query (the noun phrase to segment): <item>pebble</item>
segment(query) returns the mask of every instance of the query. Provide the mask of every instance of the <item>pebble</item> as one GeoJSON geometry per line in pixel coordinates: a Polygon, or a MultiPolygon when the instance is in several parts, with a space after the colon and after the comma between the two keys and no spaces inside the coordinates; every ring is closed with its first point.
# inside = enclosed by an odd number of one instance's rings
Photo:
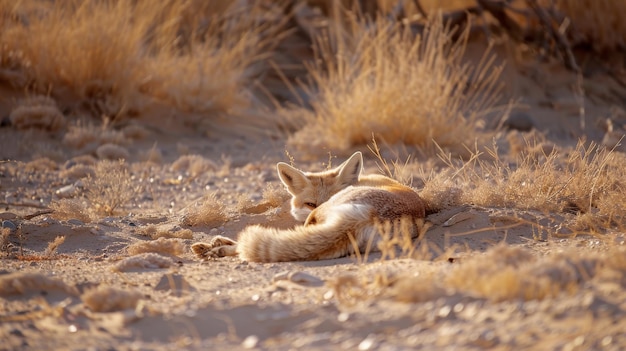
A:
{"type": "Polygon", "coordinates": [[[2,223],[2,228],[8,228],[12,231],[13,231],[17,230],[17,226],[12,222],[8,220],[3,220],[2,223]]]}
{"type": "Polygon", "coordinates": [[[62,187],[55,191],[55,193],[58,197],[63,198],[70,198],[74,196],[76,192],[76,187],[72,184],[62,187]]]}
{"type": "Polygon", "coordinates": [[[70,219],[66,222],[69,224],[79,226],[83,226],[84,224],[85,223],[77,219],[70,219]]]}
{"type": "Polygon", "coordinates": [[[531,131],[534,126],[534,123],[532,119],[527,113],[521,112],[512,112],[503,122],[503,126],[509,129],[511,129],[526,132],[531,131]]]}

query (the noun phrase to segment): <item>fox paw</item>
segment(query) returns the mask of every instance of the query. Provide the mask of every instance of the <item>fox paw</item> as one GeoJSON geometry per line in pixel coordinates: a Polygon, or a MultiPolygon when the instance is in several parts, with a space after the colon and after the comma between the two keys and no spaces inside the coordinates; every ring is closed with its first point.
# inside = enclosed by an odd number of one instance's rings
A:
{"type": "Polygon", "coordinates": [[[197,257],[203,259],[216,258],[236,255],[236,248],[237,242],[231,239],[221,236],[217,236],[212,238],[209,243],[196,243],[191,246],[191,249],[197,257]]]}

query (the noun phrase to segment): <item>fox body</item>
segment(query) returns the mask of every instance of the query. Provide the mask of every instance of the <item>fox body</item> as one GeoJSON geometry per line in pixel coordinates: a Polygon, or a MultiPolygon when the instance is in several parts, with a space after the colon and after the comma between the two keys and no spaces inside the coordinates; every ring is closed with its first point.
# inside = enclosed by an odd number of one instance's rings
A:
{"type": "Polygon", "coordinates": [[[303,172],[285,163],[278,163],[277,168],[279,177],[291,195],[291,214],[297,220],[304,223],[293,228],[284,230],[255,225],[245,228],[238,236],[238,242],[222,236],[215,237],[209,244],[199,243],[192,245],[192,250],[200,257],[217,257],[238,255],[242,260],[260,262],[274,262],[331,259],[345,256],[357,251],[376,250],[382,223],[406,220],[411,224],[404,230],[409,230],[412,237],[418,236],[420,220],[425,217],[425,207],[423,201],[414,190],[390,178],[380,175],[362,175],[363,161],[362,154],[357,152],[341,165],[333,169],[321,172],[303,172]]]}

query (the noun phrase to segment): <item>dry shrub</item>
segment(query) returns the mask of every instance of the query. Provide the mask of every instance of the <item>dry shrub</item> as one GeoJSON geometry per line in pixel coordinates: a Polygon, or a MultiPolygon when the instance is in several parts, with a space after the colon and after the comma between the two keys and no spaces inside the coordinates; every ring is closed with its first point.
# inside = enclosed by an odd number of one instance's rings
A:
{"type": "Polygon", "coordinates": [[[158,253],[175,256],[181,255],[184,251],[184,244],[178,239],[172,239],[161,237],[156,240],[152,241],[145,241],[139,242],[132,244],[127,247],[127,252],[131,255],[137,255],[143,253],[150,253],[148,252],[158,253]]]}
{"type": "Polygon", "coordinates": [[[134,309],[139,301],[142,297],[141,293],[135,291],[121,290],[106,286],[101,285],[96,288],[90,290],[81,295],[81,299],[88,308],[95,312],[111,312],[120,311],[126,309],[134,309]]]}
{"type": "MultiPolygon", "coordinates": [[[[483,155],[479,152],[474,153],[470,160],[459,164],[449,154],[440,156],[451,167],[447,183],[439,177],[434,178],[442,185],[443,191],[461,191],[460,202],[488,206],[524,209],[533,209],[546,212],[568,212],[580,214],[593,214],[584,228],[579,226],[575,229],[595,229],[626,226],[626,217],[622,215],[626,209],[626,202],[623,197],[626,186],[623,175],[626,170],[626,155],[599,147],[594,142],[587,145],[583,142],[579,142],[576,148],[568,154],[563,154],[555,150],[548,154],[533,149],[519,154],[517,161],[513,164],[500,158],[495,148],[488,151],[490,160],[483,160],[483,155]]],[[[426,183],[431,201],[437,206],[433,190],[437,186],[426,183]]]]}
{"type": "Polygon", "coordinates": [[[158,148],[156,143],[155,143],[152,148],[141,155],[141,159],[146,162],[158,165],[162,163],[163,161],[163,156],[161,150],[158,148]]]}
{"type": "Polygon", "coordinates": [[[112,268],[115,271],[122,272],[126,272],[134,270],[143,269],[148,269],[167,268],[173,266],[174,262],[171,258],[154,253],[144,253],[134,256],[126,258],[115,264],[112,268]]]}
{"type": "Polygon", "coordinates": [[[182,225],[193,226],[203,225],[206,226],[218,226],[226,222],[228,219],[225,206],[219,201],[215,193],[207,194],[200,203],[189,207],[185,215],[182,220],[182,225]]]}
{"type": "Polygon", "coordinates": [[[556,9],[571,20],[571,24],[568,33],[571,40],[576,44],[584,44],[589,45],[595,50],[599,52],[626,48],[626,24],[623,20],[623,14],[626,13],[626,2],[619,0],[556,0],[556,9]]]}
{"type": "Polygon", "coordinates": [[[95,177],[95,171],[93,166],[82,164],[76,164],[68,168],[59,172],[59,176],[64,179],[75,180],[88,177],[95,177]]]}
{"type": "Polygon", "coordinates": [[[89,223],[91,220],[88,210],[85,204],[82,200],[78,199],[63,199],[56,201],[52,201],[49,206],[54,212],[51,215],[51,217],[58,220],[62,220],[77,219],[85,223],[89,223]]]}
{"type": "Polygon", "coordinates": [[[114,144],[103,144],[96,149],[96,154],[99,159],[110,160],[114,160],[129,159],[130,155],[127,149],[121,146],[114,144]]]}
{"type": "Polygon", "coordinates": [[[47,171],[56,170],[58,167],[57,163],[50,159],[46,157],[41,157],[24,164],[23,169],[28,172],[40,172],[47,171]]]}
{"type": "Polygon", "coordinates": [[[141,233],[153,239],[157,239],[161,237],[166,238],[193,239],[193,232],[189,229],[185,229],[173,230],[161,227],[154,225],[150,225],[143,229],[141,233]]]}
{"type": "Polygon", "coordinates": [[[311,103],[313,111],[303,108],[290,111],[298,115],[304,116],[305,126],[289,139],[289,143],[306,150],[323,150],[327,147],[344,151],[352,146],[366,144],[373,136],[390,144],[402,143],[431,149],[433,140],[442,147],[463,151],[462,145],[471,145],[477,137],[478,120],[496,103],[500,85],[497,80],[502,68],[494,66],[492,59],[486,58],[475,67],[462,63],[468,32],[464,32],[458,41],[454,41],[452,31],[445,27],[439,17],[435,16],[436,20],[431,21],[423,35],[416,37],[400,24],[391,24],[385,18],[369,26],[356,23],[353,36],[347,39],[335,33],[318,44],[319,59],[318,64],[310,67],[310,73],[317,90],[311,103]]]}
{"type": "Polygon", "coordinates": [[[282,24],[287,21],[279,6],[265,6],[256,2],[158,1],[89,1],[75,0],[48,2],[27,0],[15,3],[4,1],[0,10],[7,18],[19,18],[0,22],[1,64],[26,76],[23,80],[32,82],[32,88],[67,98],[68,102],[77,101],[98,117],[102,114],[113,117],[133,116],[140,112],[150,96],[185,110],[225,113],[233,112],[249,104],[247,84],[257,76],[282,24]]]}
{"type": "Polygon", "coordinates": [[[92,145],[94,148],[104,144],[127,145],[129,141],[124,133],[110,128],[108,123],[104,123],[100,126],[96,126],[90,123],[83,123],[79,122],[74,125],[70,126],[68,132],[64,135],[63,142],[66,145],[78,149],[82,149],[92,145]]]}
{"type": "Polygon", "coordinates": [[[140,140],[144,139],[150,135],[150,133],[147,128],[143,126],[138,124],[130,124],[124,128],[123,127],[122,132],[127,139],[134,140],[140,140]]]}
{"type": "Polygon", "coordinates": [[[262,201],[266,204],[271,208],[281,207],[285,202],[289,200],[291,196],[288,192],[284,190],[284,187],[273,184],[268,184],[264,189],[262,193],[262,201]]]}
{"type": "Polygon", "coordinates": [[[51,258],[55,255],[57,250],[59,246],[65,242],[65,236],[57,236],[53,241],[49,243],[43,254],[44,257],[51,258]]]}
{"type": "Polygon", "coordinates": [[[11,229],[9,228],[0,228],[0,251],[4,253],[10,254],[10,249],[11,245],[9,239],[9,237],[11,233],[11,229]]]}
{"type": "Polygon", "coordinates": [[[9,117],[13,126],[19,129],[26,129],[31,128],[42,129],[52,131],[57,131],[65,126],[65,118],[57,106],[56,102],[51,98],[44,96],[33,96],[19,101],[17,106],[11,112],[9,117]]]}
{"type": "Polygon", "coordinates": [[[128,204],[131,200],[135,198],[140,191],[140,187],[134,184],[126,166],[123,161],[109,161],[105,160],[97,163],[95,169],[95,176],[86,178],[85,185],[86,196],[90,203],[94,212],[107,215],[112,215],[119,208],[128,204]]]}
{"type": "Polygon", "coordinates": [[[68,285],[61,280],[52,278],[40,273],[27,273],[17,272],[0,276],[0,296],[18,295],[44,291],[60,291],[72,295],[78,295],[78,292],[76,288],[68,285]]]}
{"type": "Polygon", "coordinates": [[[365,274],[357,276],[351,275],[343,275],[329,283],[340,303],[350,305],[382,297],[409,303],[432,301],[445,296],[454,295],[465,295],[497,301],[520,300],[525,301],[552,298],[562,294],[574,294],[592,280],[603,279],[614,282],[623,280],[625,276],[626,259],[624,247],[613,246],[604,252],[583,253],[574,248],[549,256],[539,256],[526,249],[502,244],[494,247],[482,254],[464,258],[449,268],[423,271],[419,275],[373,268],[365,274]]]}
{"type": "Polygon", "coordinates": [[[183,155],[173,162],[171,166],[172,171],[182,172],[186,172],[190,175],[194,177],[206,172],[211,171],[218,169],[218,167],[216,163],[199,155],[183,155]]]}

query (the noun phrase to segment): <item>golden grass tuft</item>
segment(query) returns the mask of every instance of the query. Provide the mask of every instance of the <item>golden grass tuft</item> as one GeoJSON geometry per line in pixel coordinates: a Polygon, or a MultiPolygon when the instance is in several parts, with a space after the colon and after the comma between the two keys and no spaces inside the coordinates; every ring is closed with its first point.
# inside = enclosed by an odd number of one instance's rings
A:
{"type": "Polygon", "coordinates": [[[174,239],[161,237],[157,239],[152,241],[144,241],[135,243],[128,246],[126,250],[131,255],[137,255],[143,253],[156,253],[175,256],[178,256],[185,252],[184,248],[184,244],[178,239],[174,239]]]}
{"type": "Polygon", "coordinates": [[[62,220],[77,219],[85,223],[89,223],[91,219],[87,208],[83,201],[79,199],[61,199],[52,201],[49,206],[54,212],[50,215],[53,219],[62,220]]]}
{"type": "Polygon", "coordinates": [[[499,95],[500,84],[497,80],[503,68],[493,65],[493,59],[487,57],[475,67],[462,63],[468,32],[464,32],[459,40],[455,41],[451,30],[443,25],[441,18],[431,21],[423,35],[416,37],[400,24],[391,24],[385,19],[370,25],[357,24],[352,37],[333,34],[318,43],[318,63],[309,69],[317,91],[313,92],[312,111],[302,108],[289,111],[293,114],[304,116],[305,125],[289,139],[289,144],[308,150],[323,150],[327,148],[342,150],[367,143],[374,137],[388,144],[401,143],[418,146],[423,149],[433,149],[433,140],[441,147],[464,151],[462,145],[472,145],[477,137],[479,119],[494,106],[499,95]]]}
{"type": "Polygon", "coordinates": [[[55,255],[57,250],[59,246],[65,242],[65,236],[57,236],[53,241],[49,243],[43,254],[44,257],[51,258],[55,255]]]}
{"type": "Polygon", "coordinates": [[[145,235],[153,239],[157,239],[162,237],[166,238],[193,239],[193,232],[189,229],[183,229],[175,230],[168,229],[154,225],[147,226],[141,231],[143,235],[145,235]]]}
{"type": "Polygon", "coordinates": [[[602,231],[602,228],[626,228],[626,218],[623,214],[626,209],[626,202],[622,195],[626,189],[626,182],[622,176],[626,170],[626,158],[624,154],[603,148],[594,143],[585,144],[581,140],[573,151],[567,153],[552,149],[548,155],[541,148],[538,152],[531,144],[528,150],[520,152],[514,164],[500,158],[496,147],[487,150],[488,156],[476,151],[468,162],[458,162],[449,154],[442,153],[440,157],[450,168],[447,174],[436,176],[426,181],[425,191],[421,194],[435,207],[444,207],[447,200],[442,194],[460,192],[460,200],[456,203],[470,203],[482,206],[486,206],[535,210],[552,213],[566,212],[579,215],[571,229],[580,230],[602,231]],[[441,194],[436,193],[437,189],[442,189],[441,194]]]}
{"type": "Polygon", "coordinates": [[[157,254],[158,253],[147,252],[149,253],[143,253],[130,257],[124,259],[115,264],[112,268],[113,271],[122,272],[126,272],[134,270],[144,269],[148,269],[167,268],[173,266],[174,262],[171,258],[157,254]]]}
{"type": "Polygon", "coordinates": [[[199,155],[183,155],[173,162],[171,166],[171,170],[179,172],[186,172],[190,175],[194,177],[206,172],[210,171],[214,171],[218,169],[218,167],[216,163],[199,155]]]}
{"type": "Polygon", "coordinates": [[[78,292],[76,288],[68,285],[61,280],[52,278],[40,273],[29,273],[17,272],[0,276],[0,296],[21,295],[35,292],[48,291],[60,291],[72,295],[77,296],[78,292]]]}
{"type": "Polygon", "coordinates": [[[19,129],[27,129],[31,128],[55,131],[62,129],[66,123],[65,118],[59,109],[55,101],[49,97],[43,96],[34,96],[20,100],[15,108],[11,111],[9,118],[13,126],[19,129]]]}
{"type": "Polygon", "coordinates": [[[90,146],[97,147],[103,144],[127,145],[129,142],[125,134],[119,131],[111,129],[106,123],[99,127],[89,123],[83,123],[79,122],[70,126],[63,138],[63,143],[68,146],[72,147],[79,150],[90,146]]]}
{"type": "Polygon", "coordinates": [[[119,145],[107,143],[100,146],[96,149],[96,154],[99,159],[108,160],[123,160],[127,159],[131,156],[128,151],[125,147],[119,145]]]}
{"type": "Polygon", "coordinates": [[[85,109],[95,116],[105,115],[114,118],[137,115],[151,99],[156,99],[182,110],[223,113],[234,113],[250,104],[248,85],[260,72],[277,35],[288,18],[283,15],[280,6],[268,6],[238,2],[216,2],[167,0],[156,3],[148,1],[90,1],[72,0],[56,2],[26,0],[15,3],[8,1],[0,2],[3,17],[0,23],[0,65],[9,69],[16,78],[14,84],[23,85],[29,82],[29,87],[39,92],[50,92],[54,96],[63,97],[68,105],[85,109]]]}
{"type": "Polygon", "coordinates": [[[220,225],[228,221],[228,215],[226,211],[226,207],[219,201],[215,193],[210,193],[204,197],[200,203],[188,207],[187,212],[181,221],[183,225],[190,226],[197,226],[201,225],[215,227],[220,225]]]}
{"type": "Polygon", "coordinates": [[[100,285],[97,288],[91,289],[81,295],[81,299],[85,305],[91,310],[95,312],[113,312],[128,309],[134,309],[137,305],[142,296],[140,292],[129,290],[120,290],[112,287],[100,285]]]}
{"type": "Polygon", "coordinates": [[[63,170],[59,172],[59,176],[64,179],[75,180],[90,177],[95,177],[95,171],[93,166],[82,164],[76,164],[68,168],[63,170]]]}
{"type": "Polygon", "coordinates": [[[124,161],[110,161],[104,160],[97,163],[95,167],[95,176],[86,178],[85,185],[86,196],[95,213],[110,215],[114,214],[116,210],[126,205],[137,196],[141,189],[133,182],[124,161]]]}

